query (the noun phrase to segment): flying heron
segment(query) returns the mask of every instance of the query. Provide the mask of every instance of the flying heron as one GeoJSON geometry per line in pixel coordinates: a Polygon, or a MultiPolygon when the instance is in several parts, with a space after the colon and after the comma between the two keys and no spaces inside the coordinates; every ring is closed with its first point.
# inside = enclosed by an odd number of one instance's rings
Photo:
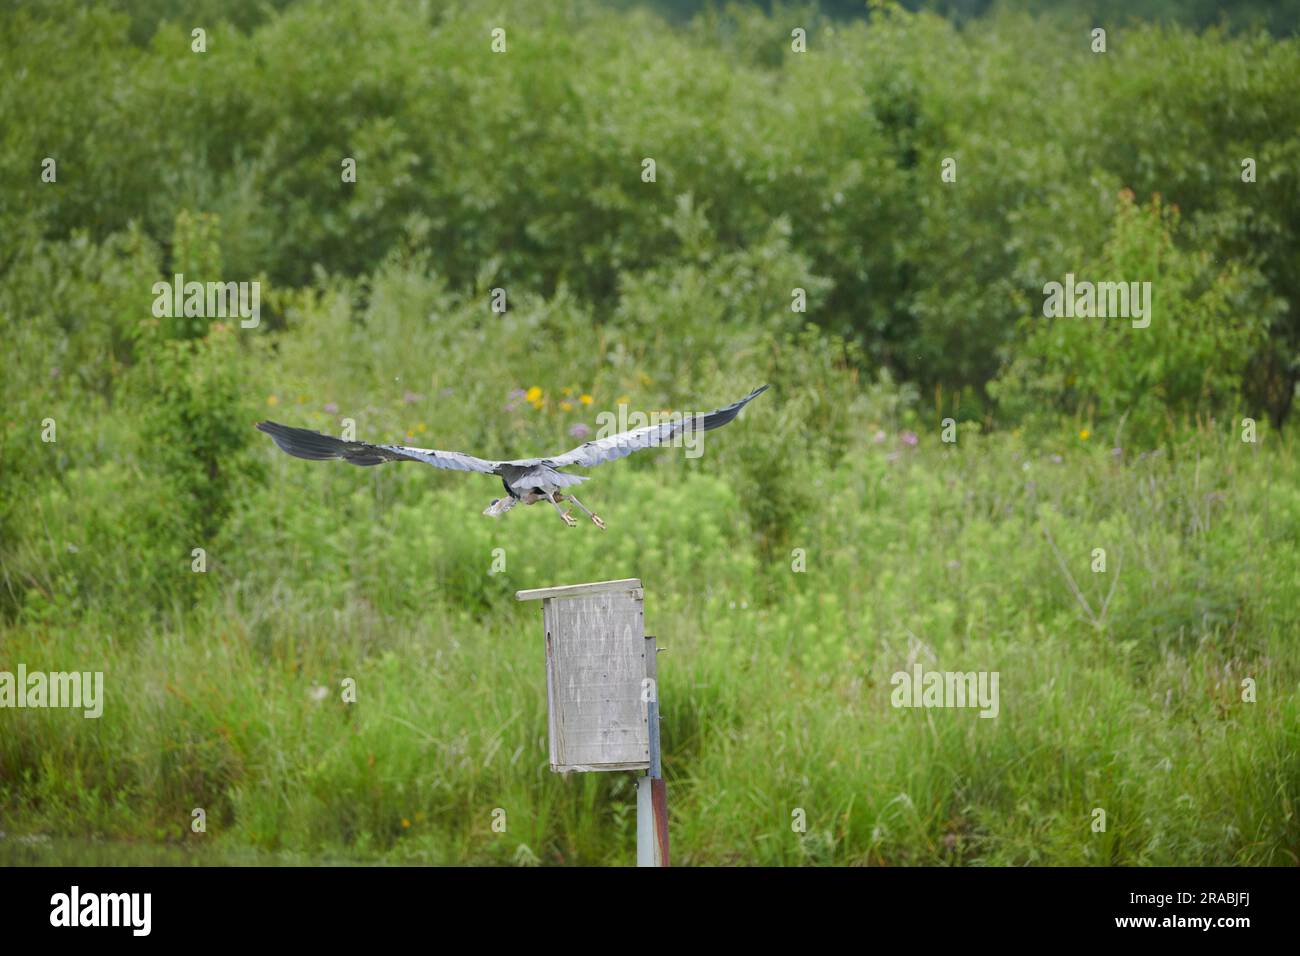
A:
{"type": "Polygon", "coordinates": [[[363,442],[342,440],[325,434],[268,421],[257,423],[256,428],[268,434],[285,453],[310,460],[340,459],[359,466],[371,466],[390,461],[418,461],[444,469],[476,472],[499,476],[508,495],[494,500],[482,514],[498,518],[519,503],[530,505],[544,500],[550,502],[569,527],[578,524],[570,512],[560,508],[565,500],[571,501],[601,529],[606,528],[602,519],[584,506],[574,495],[560,492],[589,479],[585,476],[570,474],[561,469],[572,466],[591,467],[621,458],[641,449],[661,446],[679,436],[715,429],[732,421],[747,404],[769,387],[762,385],[740,401],[706,414],[682,417],[589,441],[563,454],[552,457],[500,461],[486,460],[459,452],[417,448],[394,444],[376,445],[363,442]]]}

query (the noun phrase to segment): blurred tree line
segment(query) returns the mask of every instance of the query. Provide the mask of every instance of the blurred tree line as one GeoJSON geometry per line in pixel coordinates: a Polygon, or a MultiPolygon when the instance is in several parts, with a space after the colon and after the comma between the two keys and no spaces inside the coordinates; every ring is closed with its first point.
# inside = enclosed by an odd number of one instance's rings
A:
{"type": "MultiPolygon", "coordinates": [[[[0,23],[0,43],[10,73],[0,97],[0,224],[11,291],[20,269],[47,270],[61,243],[106,247],[134,231],[170,260],[178,213],[211,213],[220,224],[217,248],[226,280],[261,277],[280,287],[311,285],[321,274],[367,275],[396,250],[421,250],[456,290],[491,282],[553,296],[561,289],[605,317],[616,317],[620,294],[654,269],[760,247],[776,225],[816,278],[806,318],[861,343],[865,361],[916,385],[958,416],[1018,418],[995,395],[1041,395],[1053,408],[1075,415],[1132,412],[1139,392],[1167,403],[1174,418],[1226,411],[1237,403],[1280,424],[1290,412],[1300,371],[1300,47],[1259,31],[1131,23],[1125,14],[1101,55],[1092,50],[1084,7],[968,10],[983,15],[960,23],[929,13],[879,6],[870,18],[834,19],[812,8],[781,8],[771,14],[746,3],[705,9],[685,25],[668,25],[657,13],[574,1],[538,7],[507,3],[499,12],[433,2],[19,2],[0,23]],[[1105,257],[1133,226],[1125,194],[1167,233],[1170,253],[1203,259],[1149,331],[1110,341],[1115,370],[1141,365],[1124,386],[1095,376],[1091,387],[1054,388],[1071,350],[1034,347],[1044,285],[1088,264],[1110,262],[1114,280],[1158,278],[1126,271],[1143,266],[1105,257]],[[1229,344],[1207,355],[1180,329],[1215,327],[1229,344]],[[489,53],[489,29],[509,28],[509,55],[489,53]],[[191,52],[190,30],[201,20],[210,36],[207,53],[191,52]],[[808,53],[791,50],[790,24],[808,24],[808,53]],[[677,218],[684,198],[699,224],[684,235],[677,218]],[[38,178],[45,157],[59,160],[57,184],[38,178]],[[355,159],[356,183],[341,181],[340,162],[355,159]],[[653,184],[641,181],[642,159],[656,159],[653,184]],[[1132,394],[1122,409],[1101,392],[1132,394]],[[1254,182],[1243,181],[1243,161],[1253,162],[1254,182]],[[1196,386],[1168,382],[1174,368],[1196,386]]],[[[130,364],[134,340],[121,315],[102,315],[113,357],[130,364]]],[[[91,316],[60,317],[62,331],[92,337],[91,316]]],[[[1233,22],[1249,18],[1254,4],[1219,4],[1233,22]]],[[[1095,336],[1098,326],[1060,325],[1055,334],[1095,336]]],[[[788,314],[791,301],[778,297],[756,307],[788,314]]],[[[691,328],[690,304],[664,320],[691,328]]],[[[38,309],[10,293],[10,314],[38,309]]]]}
{"type": "MultiPolygon", "coordinates": [[[[1038,14],[1063,12],[1100,23],[1114,23],[1135,20],[1185,25],[1196,28],[1223,26],[1235,29],[1265,28],[1281,36],[1292,35],[1300,21],[1300,0],[900,0],[899,6],[912,12],[929,11],[960,22],[1005,11],[1038,14]]],[[[642,3],[678,20],[686,20],[716,4],[715,0],[608,0],[624,7],[642,3]]],[[[868,16],[873,0],[817,0],[815,7],[829,16],[842,19],[868,16]]],[[[752,5],[770,13],[783,5],[778,0],[754,0],[752,5]]]]}

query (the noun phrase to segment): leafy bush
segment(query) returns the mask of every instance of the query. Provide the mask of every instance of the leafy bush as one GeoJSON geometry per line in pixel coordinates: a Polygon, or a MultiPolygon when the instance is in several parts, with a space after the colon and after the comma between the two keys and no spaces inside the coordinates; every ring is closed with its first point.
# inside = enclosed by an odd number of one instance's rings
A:
{"type": "MultiPolygon", "coordinates": [[[[1255,270],[1233,263],[1219,266],[1208,253],[1181,250],[1174,241],[1179,228],[1177,211],[1156,199],[1140,208],[1128,193],[1122,199],[1109,241],[1098,258],[1080,269],[1075,282],[1150,283],[1143,317],[1044,317],[1045,301],[1032,304],[1041,310],[1022,319],[1023,346],[993,391],[1013,420],[1033,418],[1050,426],[1062,412],[1085,429],[1119,430],[1145,448],[1194,422],[1240,408],[1242,375],[1267,330],[1268,318],[1259,296],[1266,283],[1255,270]]],[[[1128,298],[1130,312],[1136,315],[1137,301],[1128,298]]]]}

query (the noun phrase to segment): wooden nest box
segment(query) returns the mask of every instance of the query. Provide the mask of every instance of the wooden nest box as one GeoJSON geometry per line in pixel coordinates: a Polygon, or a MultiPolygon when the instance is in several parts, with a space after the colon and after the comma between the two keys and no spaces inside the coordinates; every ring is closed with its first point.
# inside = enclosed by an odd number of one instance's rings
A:
{"type": "Polygon", "coordinates": [[[652,761],[648,703],[657,703],[655,681],[655,640],[644,635],[643,593],[639,579],[618,580],[521,591],[516,594],[518,601],[543,600],[551,770],[561,773],[650,769],[652,761]]]}

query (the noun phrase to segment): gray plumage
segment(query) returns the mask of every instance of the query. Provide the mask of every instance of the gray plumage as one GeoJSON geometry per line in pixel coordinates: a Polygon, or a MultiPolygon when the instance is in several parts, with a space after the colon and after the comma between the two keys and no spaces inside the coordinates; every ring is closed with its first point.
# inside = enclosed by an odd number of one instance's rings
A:
{"type": "MultiPolygon", "coordinates": [[[[703,415],[680,418],[592,440],[557,456],[510,460],[487,460],[459,452],[342,440],[313,431],[268,421],[256,424],[286,453],[307,460],[342,460],[358,466],[372,466],[391,461],[419,461],[442,469],[483,473],[501,477],[511,500],[496,499],[484,513],[497,517],[521,501],[528,505],[547,498],[554,504],[570,499],[601,528],[604,523],[571,495],[560,495],[559,490],[589,480],[586,476],[573,475],[560,470],[570,466],[591,467],[622,458],[642,449],[664,446],[681,435],[718,428],[734,420],[747,403],[769,388],[765,384],[735,403],[703,415]]],[[[567,524],[576,524],[568,514],[561,512],[567,524]]]]}

